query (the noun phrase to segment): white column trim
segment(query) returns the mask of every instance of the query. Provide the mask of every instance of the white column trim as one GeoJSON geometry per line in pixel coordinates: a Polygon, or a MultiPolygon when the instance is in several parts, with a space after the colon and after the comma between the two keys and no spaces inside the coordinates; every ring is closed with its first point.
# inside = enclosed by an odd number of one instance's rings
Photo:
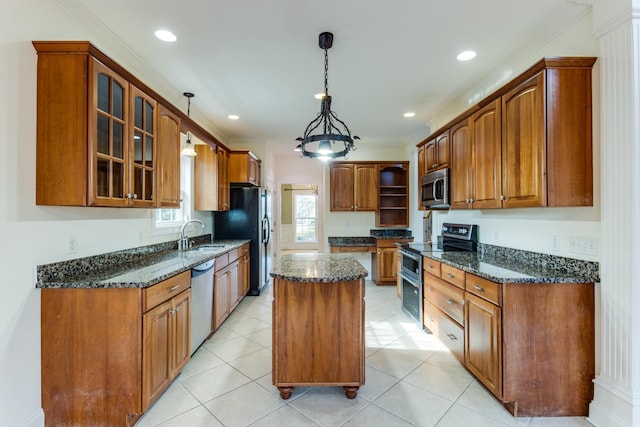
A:
{"type": "Polygon", "coordinates": [[[630,7],[595,30],[600,43],[601,131],[602,196],[601,219],[602,241],[600,303],[600,371],[594,381],[594,398],[590,406],[589,421],[599,427],[640,427],[640,55],[640,14],[630,7]]]}

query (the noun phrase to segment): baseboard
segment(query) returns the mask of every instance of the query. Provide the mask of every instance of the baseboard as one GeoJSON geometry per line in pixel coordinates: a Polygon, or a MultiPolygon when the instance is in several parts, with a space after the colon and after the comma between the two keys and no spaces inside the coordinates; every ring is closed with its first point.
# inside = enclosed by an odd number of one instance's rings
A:
{"type": "Polygon", "coordinates": [[[590,405],[587,420],[596,427],[640,427],[640,406],[634,406],[632,398],[604,381],[597,379],[594,382],[594,398],[590,405]]]}
{"type": "Polygon", "coordinates": [[[21,427],[44,427],[45,423],[44,412],[41,407],[41,409],[29,419],[24,422],[21,427]]]}

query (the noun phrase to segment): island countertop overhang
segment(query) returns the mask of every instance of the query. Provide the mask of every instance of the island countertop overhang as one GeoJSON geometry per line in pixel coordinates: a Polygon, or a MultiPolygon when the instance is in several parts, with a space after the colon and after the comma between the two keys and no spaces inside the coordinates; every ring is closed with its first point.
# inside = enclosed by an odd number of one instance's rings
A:
{"type": "Polygon", "coordinates": [[[342,254],[291,253],[280,256],[277,264],[270,273],[273,278],[297,282],[340,282],[356,280],[367,277],[368,271],[352,255],[342,254]]]}

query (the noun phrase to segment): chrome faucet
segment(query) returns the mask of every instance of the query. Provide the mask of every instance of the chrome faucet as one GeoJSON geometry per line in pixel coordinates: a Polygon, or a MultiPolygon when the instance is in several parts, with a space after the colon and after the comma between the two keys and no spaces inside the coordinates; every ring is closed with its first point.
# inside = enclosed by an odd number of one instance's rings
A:
{"type": "Polygon", "coordinates": [[[188,225],[192,223],[198,223],[202,225],[203,231],[206,226],[202,220],[196,219],[192,219],[185,222],[182,226],[180,232],[180,238],[178,241],[178,250],[183,251],[187,250],[191,248],[193,242],[187,238],[185,234],[185,230],[188,225]]]}

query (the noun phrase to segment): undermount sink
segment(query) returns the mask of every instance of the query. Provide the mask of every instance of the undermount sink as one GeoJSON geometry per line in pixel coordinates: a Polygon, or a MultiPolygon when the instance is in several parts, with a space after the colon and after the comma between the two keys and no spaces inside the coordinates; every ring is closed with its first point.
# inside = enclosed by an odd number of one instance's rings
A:
{"type": "Polygon", "coordinates": [[[196,251],[211,251],[220,249],[225,247],[225,245],[221,244],[203,244],[205,245],[200,245],[192,248],[189,250],[196,251]]]}

